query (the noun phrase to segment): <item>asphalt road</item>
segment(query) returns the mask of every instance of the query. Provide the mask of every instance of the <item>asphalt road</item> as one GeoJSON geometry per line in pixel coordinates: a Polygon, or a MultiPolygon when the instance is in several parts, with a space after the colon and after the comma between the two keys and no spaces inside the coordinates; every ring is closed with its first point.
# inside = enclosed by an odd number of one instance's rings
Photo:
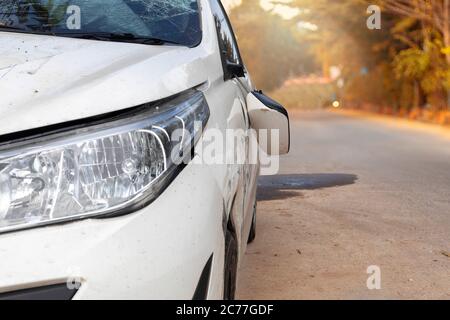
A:
{"type": "Polygon", "coordinates": [[[249,247],[239,274],[238,298],[251,299],[450,299],[450,138],[390,121],[348,116],[324,111],[297,114],[292,121],[292,149],[290,154],[282,159],[282,168],[279,176],[263,177],[259,181],[257,239],[249,247]],[[379,266],[381,274],[381,289],[368,290],[367,283],[369,266],[379,266]]]}

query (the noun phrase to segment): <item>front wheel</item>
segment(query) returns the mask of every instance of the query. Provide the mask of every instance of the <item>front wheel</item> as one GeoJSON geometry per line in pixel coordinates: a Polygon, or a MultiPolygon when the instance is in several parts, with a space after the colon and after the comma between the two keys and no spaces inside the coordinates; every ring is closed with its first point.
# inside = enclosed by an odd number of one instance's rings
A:
{"type": "Polygon", "coordinates": [[[225,245],[225,256],[224,279],[224,300],[234,300],[235,298],[236,287],[237,275],[237,242],[233,234],[228,230],[226,234],[225,245]]]}
{"type": "Polygon", "coordinates": [[[252,222],[248,239],[248,244],[252,243],[255,240],[256,236],[256,218],[257,220],[256,211],[256,204],[255,202],[254,208],[252,222]]]}

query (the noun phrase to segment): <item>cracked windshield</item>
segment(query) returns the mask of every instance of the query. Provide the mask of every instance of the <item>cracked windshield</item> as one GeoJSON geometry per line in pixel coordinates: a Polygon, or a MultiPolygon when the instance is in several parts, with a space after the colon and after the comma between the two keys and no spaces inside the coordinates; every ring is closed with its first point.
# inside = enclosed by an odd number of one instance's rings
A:
{"type": "Polygon", "coordinates": [[[196,46],[201,41],[201,30],[198,4],[196,0],[180,0],[174,1],[156,0],[20,0],[8,0],[0,2],[0,29],[6,29],[19,32],[51,34],[61,36],[69,36],[100,40],[134,41],[157,40],[161,43],[171,43],[189,46],[196,46]]]}

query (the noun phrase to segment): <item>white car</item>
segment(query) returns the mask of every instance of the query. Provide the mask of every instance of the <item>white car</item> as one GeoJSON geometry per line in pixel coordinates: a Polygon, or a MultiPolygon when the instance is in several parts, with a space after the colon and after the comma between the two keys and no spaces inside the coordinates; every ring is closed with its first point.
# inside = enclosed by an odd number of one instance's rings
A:
{"type": "Polygon", "coordinates": [[[255,237],[255,197],[259,170],[258,149],[276,155],[287,153],[289,148],[289,118],[284,108],[254,89],[242,62],[230,23],[219,0],[57,0],[51,1],[1,0],[0,8],[0,299],[233,299],[236,286],[237,271],[248,241],[255,237]],[[219,136],[225,137],[228,131],[234,134],[232,145],[211,142],[219,136]],[[263,144],[265,129],[276,129],[276,139],[263,144]],[[259,147],[251,146],[259,134],[259,147]]]}

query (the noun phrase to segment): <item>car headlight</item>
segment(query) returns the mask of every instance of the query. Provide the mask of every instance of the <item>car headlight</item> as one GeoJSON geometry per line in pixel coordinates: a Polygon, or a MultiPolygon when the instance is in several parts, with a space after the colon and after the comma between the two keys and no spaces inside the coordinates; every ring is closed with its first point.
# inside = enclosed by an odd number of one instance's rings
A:
{"type": "Polygon", "coordinates": [[[192,91],[169,101],[138,107],[107,121],[63,132],[57,132],[0,145],[0,232],[4,232],[81,218],[128,213],[143,207],[156,198],[173,179],[185,162],[190,159],[192,150],[209,118],[209,109],[202,92],[192,91]]]}

